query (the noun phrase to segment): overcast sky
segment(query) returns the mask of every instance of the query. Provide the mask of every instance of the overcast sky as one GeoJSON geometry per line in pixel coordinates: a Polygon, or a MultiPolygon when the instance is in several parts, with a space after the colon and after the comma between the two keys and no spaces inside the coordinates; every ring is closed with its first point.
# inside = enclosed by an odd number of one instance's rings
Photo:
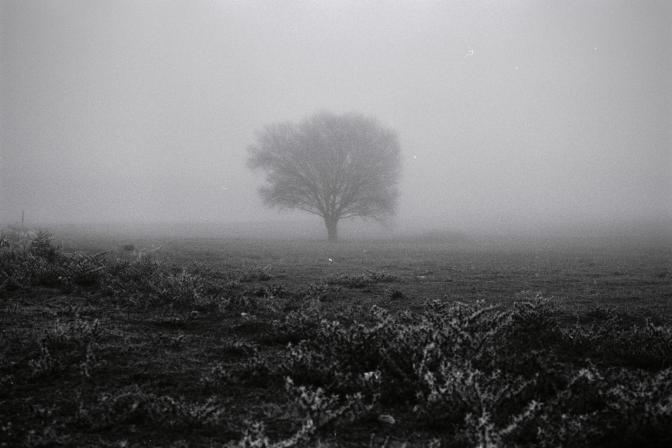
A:
{"type": "Polygon", "coordinates": [[[263,208],[255,189],[263,179],[246,168],[246,147],[253,142],[255,130],[275,121],[297,120],[318,110],[367,113],[398,132],[403,152],[402,192],[397,219],[401,226],[418,223],[466,230],[507,228],[587,221],[616,221],[659,218],[672,215],[672,1],[573,0],[483,1],[185,1],[1,0],[1,98],[0,221],[17,221],[23,208],[32,222],[263,221],[298,217],[263,208]]]}

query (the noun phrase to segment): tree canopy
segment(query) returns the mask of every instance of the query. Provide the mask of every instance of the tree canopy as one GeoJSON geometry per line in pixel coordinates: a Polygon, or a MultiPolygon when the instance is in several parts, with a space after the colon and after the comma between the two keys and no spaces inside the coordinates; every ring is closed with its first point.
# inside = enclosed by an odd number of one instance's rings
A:
{"type": "Polygon", "coordinates": [[[383,219],[394,214],[398,195],[397,185],[400,173],[400,146],[395,132],[380,125],[375,119],[354,113],[339,115],[321,111],[297,123],[286,122],[267,126],[257,134],[255,143],[249,147],[249,166],[254,169],[261,169],[266,173],[265,183],[259,190],[263,200],[267,205],[289,209],[296,209],[320,216],[324,219],[330,241],[337,240],[337,225],[339,220],[354,217],[383,219]]]}

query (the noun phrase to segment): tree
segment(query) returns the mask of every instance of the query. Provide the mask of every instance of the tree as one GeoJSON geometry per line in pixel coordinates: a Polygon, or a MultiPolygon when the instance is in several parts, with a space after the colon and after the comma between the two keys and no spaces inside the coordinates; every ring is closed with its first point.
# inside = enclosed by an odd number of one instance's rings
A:
{"type": "Polygon", "coordinates": [[[266,174],[265,184],[259,190],[263,200],[267,205],[287,209],[298,209],[321,217],[324,221],[330,241],[337,241],[337,225],[340,220],[353,217],[362,217],[382,220],[394,214],[398,195],[397,185],[400,172],[400,149],[396,133],[379,125],[376,120],[357,114],[338,115],[322,111],[297,123],[285,123],[270,125],[256,134],[256,143],[248,148],[249,156],[248,164],[253,169],[262,169],[266,174]]]}

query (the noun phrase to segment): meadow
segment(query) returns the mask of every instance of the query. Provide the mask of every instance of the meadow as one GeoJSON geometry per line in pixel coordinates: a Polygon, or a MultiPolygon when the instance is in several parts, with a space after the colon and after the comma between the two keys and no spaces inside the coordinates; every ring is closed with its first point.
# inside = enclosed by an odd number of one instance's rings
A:
{"type": "Polygon", "coordinates": [[[29,241],[9,241],[0,254],[0,446],[212,447],[365,446],[369,447],[668,446],[672,444],[672,252],[669,246],[584,244],[475,244],[440,241],[345,241],[336,245],[315,241],[129,238],[83,238],[60,241],[42,233],[29,241]]]}

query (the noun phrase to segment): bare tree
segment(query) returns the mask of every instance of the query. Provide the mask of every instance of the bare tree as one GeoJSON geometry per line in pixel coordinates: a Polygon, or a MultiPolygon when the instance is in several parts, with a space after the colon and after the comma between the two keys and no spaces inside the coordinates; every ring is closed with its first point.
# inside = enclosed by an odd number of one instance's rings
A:
{"type": "Polygon", "coordinates": [[[258,190],[267,205],[290,209],[298,209],[322,217],[326,226],[329,241],[337,241],[337,225],[339,220],[354,217],[367,217],[381,220],[394,214],[398,194],[397,185],[400,172],[400,149],[396,133],[379,125],[376,120],[357,114],[336,115],[322,111],[297,123],[284,123],[267,126],[257,134],[255,144],[249,147],[249,166],[254,169],[260,168],[266,172],[266,183],[258,190]]]}

